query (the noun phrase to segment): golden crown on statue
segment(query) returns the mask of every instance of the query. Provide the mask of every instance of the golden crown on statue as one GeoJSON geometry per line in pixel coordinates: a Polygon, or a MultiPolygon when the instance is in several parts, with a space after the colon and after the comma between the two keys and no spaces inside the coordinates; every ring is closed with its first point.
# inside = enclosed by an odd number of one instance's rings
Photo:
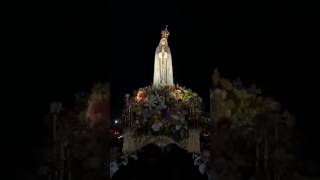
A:
{"type": "Polygon", "coordinates": [[[169,32],[167,29],[168,25],[167,27],[167,24],[165,30],[162,30],[161,33],[162,37],[160,38],[166,38],[167,39],[170,33],[169,32]]]}

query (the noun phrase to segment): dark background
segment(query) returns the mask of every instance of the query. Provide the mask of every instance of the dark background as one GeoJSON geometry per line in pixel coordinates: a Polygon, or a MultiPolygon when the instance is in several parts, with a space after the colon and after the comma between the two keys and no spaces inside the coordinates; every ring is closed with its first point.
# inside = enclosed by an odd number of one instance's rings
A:
{"type": "Polygon", "coordinates": [[[300,153],[306,160],[319,158],[317,142],[319,134],[318,125],[318,69],[316,62],[319,58],[317,54],[317,25],[319,21],[316,5],[291,1],[279,3],[272,3],[268,1],[225,2],[205,1],[187,1],[175,2],[167,0],[157,1],[117,1],[96,3],[92,2],[67,0],[50,3],[19,4],[19,14],[11,23],[15,25],[9,30],[17,40],[11,41],[15,48],[10,59],[11,71],[4,76],[9,88],[5,88],[14,98],[8,105],[12,111],[5,113],[9,116],[8,125],[12,131],[3,131],[11,137],[5,141],[9,142],[7,150],[15,155],[10,158],[13,167],[22,174],[27,174],[36,169],[39,148],[43,133],[41,123],[43,114],[49,111],[49,103],[54,100],[62,101],[68,106],[72,105],[75,92],[82,91],[89,91],[94,83],[111,81],[112,117],[118,117],[125,93],[130,93],[140,87],[152,84],[154,52],[160,40],[160,31],[168,24],[170,33],[169,42],[172,54],[175,82],[192,89],[200,94],[208,107],[209,87],[212,70],[217,66],[224,77],[232,79],[239,77],[249,86],[252,82],[262,89],[264,95],[275,97],[289,110],[297,116],[299,136],[303,142],[300,153]]]}
{"type": "Polygon", "coordinates": [[[211,74],[215,67],[219,68],[222,76],[232,79],[239,77],[249,86],[252,82],[261,88],[264,95],[273,97],[280,101],[284,107],[297,116],[297,138],[302,142],[297,150],[302,158],[308,165],[309,161],[318,162],[319,157],[317,143],[319,135],[318,127],[317,104],[318,95],[317,84],[318,67],[315,60],[318,58],[316,46],[318,13],[312,4],[304,4],[292,1],[274,3],[266,1],[226,2],[204,1],[198,3],[189,1],[177,2],[167,1],[155,2],[127,2],[115,1],[111,4],[112,20],[111,47],[112,51],[111,72],[112,107],[113,117],[117,116],[125,93],[130,93],[134,90],[152,83],[153,74],[154,52],[160,40],[160,32],[168,23],[171,34],[168,39],[172,54],[175,83],[186,86],[197,92],[203,97],[208,110],[209,87],[211,74]]]}

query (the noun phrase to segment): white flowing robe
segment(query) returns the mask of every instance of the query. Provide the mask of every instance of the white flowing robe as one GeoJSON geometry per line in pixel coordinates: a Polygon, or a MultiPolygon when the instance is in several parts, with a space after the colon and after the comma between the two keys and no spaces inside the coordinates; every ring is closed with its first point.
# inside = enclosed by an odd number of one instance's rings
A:
{"type": "Polygon", "coordinates": [[[158,87],[174,85],[173,78],[173,74],[172,61],[170,49],[168,45],[166,47],[162,48],[161,49],[161,45],[159,45],[156,50],[154,64],[154,73],[153,86],[158,87]]]}

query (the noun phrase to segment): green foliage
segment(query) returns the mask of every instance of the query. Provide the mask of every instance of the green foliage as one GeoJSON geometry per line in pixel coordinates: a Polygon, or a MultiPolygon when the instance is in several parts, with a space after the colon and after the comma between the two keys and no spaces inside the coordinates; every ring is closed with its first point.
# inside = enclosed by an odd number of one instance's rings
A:
{"type": "MultiPolygon", "coordinates": [[[[52,163],[50,167],[42,166],[40,169],[48,168],[49,170],[45,172],[48,179],[50,175],[54,179],[58,179],[55,174],[55,171],[59,171],[59,173],[65,175],[71,171],[71,174],[77,174],[80,176],[88,176],[89,179],[98,179],[94,177],[99,177],[99,179],[105,179],[105,168],[105,161],[107,161],[107,152],[109,148],[107,147],[109,139],[108,135],[105,131],[101,132],[89,127],[89,122],[87,116],[87,112],[90,98],[104,98],[109,99],[109,88],[108,84],[97,83],[92,89],[91,93],[80,92],[75,94],[75,103],[73,107],[69,109],[64,109],[60,113],[61,107],[60,103],[55,103],[50,107],[52,118],[47,118],[51,121],[48,124],[48,129],[52,132],[53,119],[56,119],[57,124],[56,128],[57,132],[56,153],[54,153],[53,149],[54,144],[50,144],[45,146],[46,151],[42,152],[46,155],[43,160],[43,164],[49,161],[52,163]],[[67,167],[68,166],[63,167],[61,164],[65,165],[69,163],[74,164],[79,162],[77,166],[67,167]]],[[[49,133],[49,142],[52,142],[52,135],[49,133]]]]}
{"type": "Polygon", "coordinates": [[[223,123],[231,122],[230,128],[224,129],[216,126],[217,131],[212,133],[211,138],[211,144],[214,158],[212,163],[222,158],[226,164],[226,167],[233,167],[233,169],[224,169],[230,173],[235,173],[234,170],[239,169],[253,168],[257,165],[263,169],[267,166],[268,171],[265,171],[263,176],[269,176],[272,171],[276,177],[281,176],[289,172],[292,172],[295,159],[295,153],[293,150],[293,138],[292,134],[295,122],[294,116],[287,112],[282,110],[280,103],[271,98],[266,98],[261,95],[261,90],[254,85],[249,88],[245,88],[239,79],[231,83],[229,80],[221,78],[217,69],[213,76],[214,86],[211,90],[211,108],[216,125],[223,123]]]}
{"type": "MultiPolygon", "coordinates": [[[[213,113],[216,115],[217,119],[220,119],[226,117],[231,118],[237,121],[237,123],[246,124],[253,124],[254,117],[258,114],[265,111],[264,102],[263,104],[264,99],[259,94],[260,91],[253,86],[253,87],[249,89],[241,88],[236,84],[231,83],[228,79],[224,79],[222,78],[218,80],[219,75],[214,75],[215,81],[217,87],[213,89],[212,96],[213,113]]],[[[216,74],[219,71],[215,70],[215,71],[216,74]]]]}
{"type": "Polygon", "coordinates": [[[255,94],[250,93],[244,89],[238,89],[234,88],[233,90],[232,88],[231,95],[227,97],[231,97],[231,102],[234,102],[232,111],[232,118],[237,120],[241,123],[248,124],[253,124],[253,120],[256,115],[264,111],[263,102],[263,98],[255,94]]]}

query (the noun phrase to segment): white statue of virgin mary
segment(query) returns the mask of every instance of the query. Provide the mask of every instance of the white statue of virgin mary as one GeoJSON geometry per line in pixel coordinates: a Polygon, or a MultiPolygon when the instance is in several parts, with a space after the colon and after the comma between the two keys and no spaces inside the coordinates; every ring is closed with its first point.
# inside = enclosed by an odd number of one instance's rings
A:
{"type": "Polygon", "coordinates": [[[169,32],[166,26],[166,29],[161,32],[161,39],[159,44],[157,48],[156,48],[154,64],[154,72],[153,85],[154,87],[158,87],[169,86],[174,85],[173,78],[173,74],[172,61],[170,49],[168,45],[168,40],[169,32]]]}

